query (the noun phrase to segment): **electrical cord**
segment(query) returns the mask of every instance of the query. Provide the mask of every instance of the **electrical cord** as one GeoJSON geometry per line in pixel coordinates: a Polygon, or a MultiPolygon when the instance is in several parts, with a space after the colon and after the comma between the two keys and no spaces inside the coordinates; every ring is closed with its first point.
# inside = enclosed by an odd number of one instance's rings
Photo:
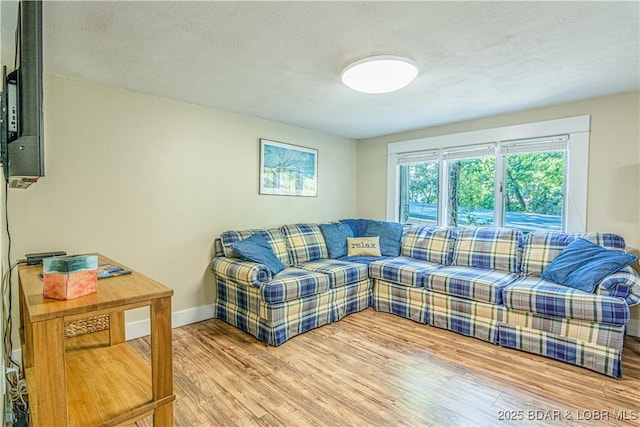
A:
{"type": "Polygon", "coordinates": [[[4,356],[5,376],[7,388],[8,406],[6,409],[5,422],[11,421],[12,423],[16,418],[16,413],[19,419],[28,412],[28,404],[26,400],[27,392],[27,387],[21,367],[12,357],[12,329],[13,325],[12,318],[12,272],[15,267],[26,262],[26,260],[19,260],[12,265],[11,262],[11,236],[9,224],[8,205],[8,182],[5,180],[4,202],[4,208],[6,232],[7,236],[7,271],[2,274],[2,299],[4,356]]]}
{"type": "Polygon", "coordinates": [[[8,270],[3,276],[3,283],[2,281],[3,293],[4,335],[5,365],[8,369],[12,365],[19,368],[19,365],[11,358],[12,344],[12,291],[11,287],[12,271],[17,264],[11,265],[11,236],[9,224],[8,209],[8,184],[5,180],[4,208],[6,232],[7,236],[7,266],[9,266],[8,270]]]}

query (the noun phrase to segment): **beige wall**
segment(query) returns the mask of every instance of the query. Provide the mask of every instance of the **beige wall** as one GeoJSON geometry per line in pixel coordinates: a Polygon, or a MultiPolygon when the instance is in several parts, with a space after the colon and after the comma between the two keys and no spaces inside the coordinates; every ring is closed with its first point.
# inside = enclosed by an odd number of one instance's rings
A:
{"type": "Polygon", "coordinates": [[[48,76],[45,82],[46,176],[26,190],[9,190],[9,199],[13,258],[20,258],[26,253],[64,249],[70,254],[98,251],[174,288],[173,312],[213,303],[212,277],[209,272],[214,238],[226,229],[258,227],[305,221],[321,222],[356,215],[355,181],[356,141],[267,121],[79,81],[48,76]],[[259,142],[260,137],[319,149],[319,197],[262,196],[258,193],[259,142]]]}
{"type": "MultiPolygon", "coordinates": [[[[587,231],[613,232],[623,236],[630,251],[639,254],[640,243],[640,91],[591,99],[582,101],[429,128],[358,141],[357,193],[358,197],[358,216],[384,219],[386,214],[386,150],[388,142],[394,142],[547,120],[589,114],[591,118],[587,214],[587,231]]],[[[632,308],[636,334],[640,334],[640,305],[632,308]]]]}

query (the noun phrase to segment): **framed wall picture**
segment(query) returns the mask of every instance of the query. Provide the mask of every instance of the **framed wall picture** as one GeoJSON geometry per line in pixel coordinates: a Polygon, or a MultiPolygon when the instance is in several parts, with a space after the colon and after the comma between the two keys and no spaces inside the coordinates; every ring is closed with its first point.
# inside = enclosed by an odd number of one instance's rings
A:
{"type": "Polygon", "coordinates": [[[260,184],[259,193],[267,195],[279,195],[317,197],[317,164],[318,154],[317,150],[260,138],[260,184]]]}

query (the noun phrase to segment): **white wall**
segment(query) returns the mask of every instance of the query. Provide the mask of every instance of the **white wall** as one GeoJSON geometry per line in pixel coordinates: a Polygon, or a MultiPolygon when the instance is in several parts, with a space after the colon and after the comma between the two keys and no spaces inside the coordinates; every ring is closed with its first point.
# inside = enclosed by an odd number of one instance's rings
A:
{"type": "MultiPolygon", "coordinates": [[[[386,187],[387,143],[394,142],[548,120],[590,114],[591,120],[587,207],[587,231],[612,232],[624,236],[630,252],[640,255],[640,92],[631,92],[565,104],[422,129],[358,141],[358,174],[357,179],[358,217],[384,218],[386,214],[386,187]]],[[[632,308],[632,323],[629,330],[640,337],[640,305],[632,308]]]]}
{"type": "MultiPolygon", "coordinates": [[[[66,250],[69,254],[99,252],[142,272],[174,289],[173,312],[214,303],[212,276],[209,272],[214,238],[227,229],[280,225],[289,222],[321,222],[356,215],[356,141],[267,121],[55,76],[45,76],[45,132],[46,162],[45,177],[26,190],[10,190],[8,195],[14,259],[31,252],[66,250]],[[319,173],[318,198],[258,195],[259,137],[318,149],[319,173]]],[[[128,320],[141,319],[141,313],[135,313],[128,320]]]]}

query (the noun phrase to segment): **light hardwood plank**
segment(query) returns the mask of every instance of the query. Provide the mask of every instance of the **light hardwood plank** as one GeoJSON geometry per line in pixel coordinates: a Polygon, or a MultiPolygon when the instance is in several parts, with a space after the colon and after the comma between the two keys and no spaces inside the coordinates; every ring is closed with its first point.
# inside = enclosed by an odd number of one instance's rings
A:
{"type": "MultiPolygon", "coordinates": [[[[581,368],[543,357],[501,347],[391,315],[368,309],[299,336],[278,347],[268,347],[242,331],[219,320],[209,320],[173,330],[175,413],[175,426],[339,426],[510,425],[590,425],[599,426],[640,425],[640,338],[626,337],[623,359],[623,379],[615,379],[581,368]]],[[[147,337],[128,342],[142,355],[148,354],[150,344],[147,337]]],[[[151,418],[136,422],[140,426],[152,426],[151,418]]]]}

